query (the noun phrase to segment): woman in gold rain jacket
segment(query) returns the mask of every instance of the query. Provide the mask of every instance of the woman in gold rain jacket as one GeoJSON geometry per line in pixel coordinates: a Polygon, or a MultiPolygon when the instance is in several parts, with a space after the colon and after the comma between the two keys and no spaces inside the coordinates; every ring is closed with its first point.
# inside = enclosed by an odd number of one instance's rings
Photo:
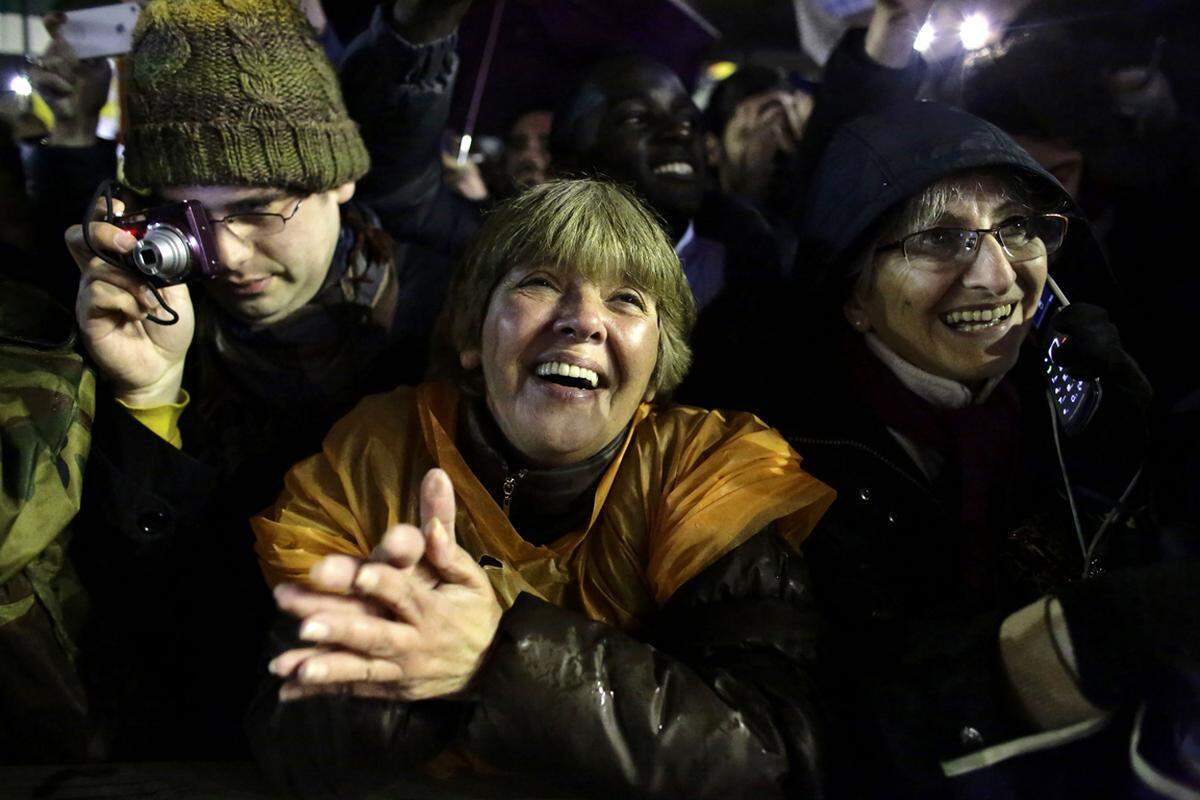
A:
{"type": "Polygon", "coordinates": [[[268,773],[290,791],[305,796],[349,796],[383,786],[418,768],[435,773],[455,768],[553,780],[587,791],[667,797],[810,796],[819,791],[819,728],[809,672],[816,621],[798,548],[833,499],[833,492],[800,469],[800,459],[776,433],[748,414],[703,411],[659,402],[686,374],[694,304],[671,246],[653,218],[622,189],[597,181],[562,181],[536,188],[493,213],[464,260],[447,305],[441,380],[367,399],[329,433],[322,452],[292,469],[278,503],[254,523],[260,560],[281,608],[301,623],[278,638],[270,670],[276,676],[251,713],[255,748],[268,773]]]}

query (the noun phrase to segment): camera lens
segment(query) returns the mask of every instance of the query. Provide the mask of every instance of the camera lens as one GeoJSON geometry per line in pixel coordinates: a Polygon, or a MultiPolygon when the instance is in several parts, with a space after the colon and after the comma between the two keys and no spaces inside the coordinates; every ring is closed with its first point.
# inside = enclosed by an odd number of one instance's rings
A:
{"type": "Polygon", "coordinates": [[[191,255],[187,240],[183,233],[173,226],[165,224],[154,224],[149,226],[145,235],[137,244],[132,255],[133,264],[144,274],[171,282],[182,282],[191,270],[191,255]]]}

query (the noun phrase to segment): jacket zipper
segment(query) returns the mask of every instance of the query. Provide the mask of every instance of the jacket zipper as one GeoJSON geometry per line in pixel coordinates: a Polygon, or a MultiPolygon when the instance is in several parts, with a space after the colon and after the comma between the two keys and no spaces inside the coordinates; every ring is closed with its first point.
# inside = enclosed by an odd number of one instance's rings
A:
{"type": "Polygon", "coordinates": [[[509,516],[511,502],[517,483],[526,476],[528,470],[522,469],[515,473],[507,473],[502,486],[503,500],[502,507],[506,517],[509,516]]]}
{"type": "Polygon", "coordinates": [[[801,437],[788,437],[789,441],[820,446],[846,446],[856,448],[869,454],[914,485],[919,489],[936,504],[940,507],[942,503],[927,486],[890,460],[869,446],[853,440],[839,439],[817,439],[801,437]]]}

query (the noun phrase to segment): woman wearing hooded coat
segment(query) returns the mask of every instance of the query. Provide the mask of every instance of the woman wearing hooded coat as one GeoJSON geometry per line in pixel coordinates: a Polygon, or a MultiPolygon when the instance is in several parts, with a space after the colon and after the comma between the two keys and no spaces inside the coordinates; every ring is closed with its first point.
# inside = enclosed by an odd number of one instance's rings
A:
{"type": "Polygon", "coordinates": [[[1200,581],[1195,563],[1160,563],[1156,536],[1125,524],[1139,491],[1127,490],[1143,456],[1149,386],[1100,307],[1076,301],[1033,331],[1048,272],[1067,290],[1093,284],[1106,267],[1085,220],[1056,181],[1002,131],[955,108],[912,100],[850,122],[836,133],[815,171],[802,224],[802,273],[811,279],[798,331],[778,330],[755,351],[769,354],[772,364],[755,363],[748,352],[723,360],[729,393],[705,402],[754,410],[783,431],[806,456],[806,468],[838,490],[839,499],[805,547],[819,604],[831,623],[825,649],[825,691],[840,734],[833,747],[835,795],[849,797],[1128,797],[1135,773],[1151,785],[1171,787],[1199,779],[1183,757],[1196,703],[1184,677],[1198,665],[1200,581]],[[1055,358],[1077,378],[1099,378],[1101,405],[1083,430],[1069,437],[1048,402],[1047,326],[1065,339],[1055,358]],[[782,342],[794,340],[807,378],[793,394],[777,391],[782,342]],[[1152,701],[1159,690],[1172,692],[1171,713],[1152,701]],[[1117,518],[1095,536],[1113,507],[1117,518]]]}

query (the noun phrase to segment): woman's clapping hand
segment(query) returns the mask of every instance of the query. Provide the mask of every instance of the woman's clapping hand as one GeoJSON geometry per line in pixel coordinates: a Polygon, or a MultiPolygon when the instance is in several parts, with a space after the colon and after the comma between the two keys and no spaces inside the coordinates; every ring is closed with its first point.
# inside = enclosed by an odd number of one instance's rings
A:
{"type": "Polygon", "coordinates": [[[300,638],[312,646],[288,650],[271,661],[270,671],[286,680],[279,694],[284,701],[320,694],[342,693],[414,701],[458,694],[466,690],[481,665],[498,627],[502,610],[485,572],[454,538],[455,499],[448,475],[436,468],[425,476],[421,489],[421,528],[400,524],[386,534],[368,561],[340,555],[328,556],[314,566],[311,574],[317,590],[282,583],[274,592],[280,608],[300,619],[300,638]]]}

